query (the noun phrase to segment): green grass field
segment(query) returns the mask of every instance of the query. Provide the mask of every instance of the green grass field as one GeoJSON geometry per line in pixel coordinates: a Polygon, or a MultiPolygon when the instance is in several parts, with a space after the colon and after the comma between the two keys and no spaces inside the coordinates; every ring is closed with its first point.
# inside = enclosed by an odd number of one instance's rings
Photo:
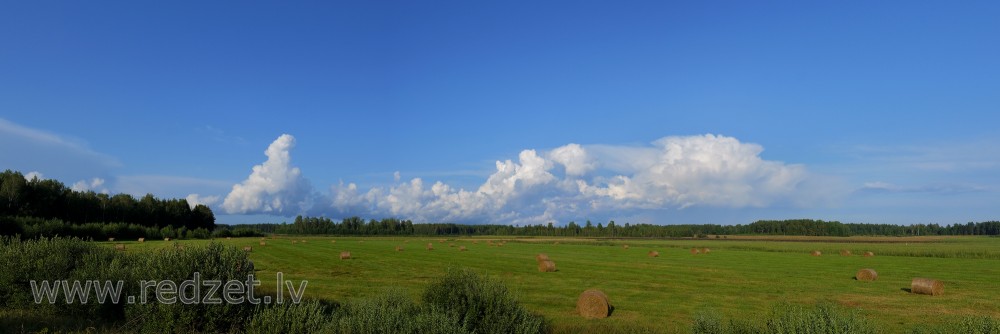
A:
{"type": "MultiPolygon", "coordinates": [[[[464,267],[501,279],[519,296],[525,307],[548,318],[556,333],[655,332],[690,332],[694,314],[709,310],[727,318],[746,319],[763,318],[776,303],[812,305],[826,301],[852,309],[891,332],[901,332],[974,316],[1000,316],[1000,238],[979,237],[915,238],[799,238],[668,240],[625,240],[550,238],[420,238],[281,237],[266,240],[267,246],[259,246],[259,239],[215,240],[232,246],[253,246],[250,258],[254,261],[265,292],[274,292],[275,272],[283,272],[286,280],[309,280],[304,296],[344,301],[373,296],[398,286],[415,296],[434,278],[441,276],[447,267],[464,267]],[[597,288],[606,292],[615,308],[612,317],[600,320],[585,320],[574,313],[576,297],[587,288],[597,288]],[[913,295],[907,291],[913,277],[934,278],[945,282],[944,296],[913,295]],[[557,273],[538,273],[534,255],[545,252],[557,264],[557,273]],[[876,282],[858,282],[852,277],[861,268],[874,268],[880,276],[876,282]],[[691,255],[689,248],[711,248],[711,254],[691,255]],[[510,240],[502,247],[487,245],[486,240],[510,240]],[[351,251],[352,260],[339,260],[340,251],[351,251]],[[646,256],[649,250],[660,251],[657,259],[646,256]],[[854,256],[839,256],[840,249],[850,250],[854,256]],[[808,255],[811,250],[823,251],[821,258],[808,255]],[[865,251],[874,251],[875,257],[859,256],[865,251]],[[432,241],[434,251],[424,249],[432,241]],[[465,246],[469,251],[459,252],[458,246],[465,246]],[[404,251],[396,252],[394,246],[402,246],[404,251]]],[[[174,242],[153,241],[144,243],[126,242],[130,252],[171,246],[174,242]]],[[[190,246],[209,241],[179,241],[190,246]]]]}

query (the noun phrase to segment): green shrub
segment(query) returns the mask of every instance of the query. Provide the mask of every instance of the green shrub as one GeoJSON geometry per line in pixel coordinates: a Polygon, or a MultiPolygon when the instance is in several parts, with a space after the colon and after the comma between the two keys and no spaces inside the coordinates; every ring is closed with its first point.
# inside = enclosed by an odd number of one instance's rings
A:
{"type": "Polygon", "coordinates": [[[290,334],[301,333],[313,333],[318,332],[329,325],[332,319],[332,313],[336,307],[317,301],[309,301],[298,304],[260,305],[255,311],[253,316],[245,330],[246,333],[254,334],[286,333],[290,334]]]}
{"type": "MultiPolygon", "coordinates": [[[[134,281],[148,280],[153,281],[170,280],[178,283],[194,278],[194,273],[198,271],[201,280],[219,280],[224,283],[230,280],[246,281],[248,275],[253,273],[250,263],[245,253],[233,247],[215,243],[211,243],[204,247],[190,247],[182,250],[174,248],[165,249],[153,254],[137,258],[133,267],[136,271],[134,281]]],[[[201,303],[190,305],[180,303],[164,304],[157,302],[152,288],[146,291],[146,303],[131,304],[126,307],[127,318],[131,321],[138,319],[137,327],[145,331],[163,331],[168,328],[178,332],[203,331],[219,332],[232,330],[239,327],[254,312],[254,305],[249,303],[235,304],[205,304],[201,303]]],[[[220,297],[220,291],[216,291],[215,297],[220,297]]],[[[202,295],[208,292],[202,289],[202,295]]],[[[141,294],[137,289],[134,294],[141,294]]]]}
{"type": "Polygon", "coordinates": [[[812,307],[806,307],[787,304],[779,304],[773,307],[771,313],[764,318],[762,323],[749,321],[733,320],[726,322],[717,314],[710,311],[697,313],[694,317],[692,332],[700,334],[771,333],[811,333],[815,334],[854,333],[881,333],[880,329],[866,319],[852,311],[836,307],[832,304],[822,303],[812,307]]]}
{"type": "Polygon", "coordinates": [[[924,327],[916,328],[911,331],[912,334],[942,334],[953,333],[976,334],[993,334],[1000,333],[1000,320],[986,316],[979,317],[967,317],[957,321],[938,326],[928,328],[924,327]]]}
{"type": "Polygon", "coordinates": [[[462,328],[470,332],[481,333],[540,333],[545,331],[546,326],[542,317],[530,313],[519,304],[513,294],[499,281],[478,275],[474,271],[449,269],[444,277],[428,286],[423,296],[423,301],[431,307],[455,317],[462,328]]]}
{"type": "Polygon", "coordinates": [[[329,325],[325,331],[331,333],[390,333],[413,334],[432,333],[436,334],[469,333],[461,328],[456,318],[437,309],[429,307],[420,307],[400,290],[391,290],[383,294],[369,299],[361,300],[345,305],[342,312],[338,314],[338,319],[329,325]]]}

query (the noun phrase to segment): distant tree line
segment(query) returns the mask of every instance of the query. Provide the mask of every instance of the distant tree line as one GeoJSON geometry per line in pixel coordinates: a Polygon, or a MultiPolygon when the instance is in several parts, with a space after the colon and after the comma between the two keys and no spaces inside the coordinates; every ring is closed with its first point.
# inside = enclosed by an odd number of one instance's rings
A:
{"type": "Polygon", "coordinates": [[[881,235],[886,236],[953,235],[1000,235],[1000,222],[995,221],[941,226],[936,224],[895,225],[887,224],[865,224],[805,219],[785,220],[763,220],[744,225],[719,225],[715,224],[687,225],[618,224],[614,221],[594,224],[589,221],[582,225],[573,222],[557,227],[553,223],[521,226],[499,225],[472,225],[433,223],[427,224],[415,224],[408,220],[389,218],[380,220],[351,217],[338,222],[329,218],[297,216],[292,223],[240,225],[263,233],[290,234],[371,235],[467,235],[554,236],[596,237],[642,237],[659,238],[704,237],[711,235],[772,235],[827,236],[881,235]]]}
{"type": "Polygon", "coordinates": [[[19,234],[27,236],[49,236],[56,235],[98,238],[108,236],[137,237],[207,238],[215,227],[215,218],[211,209],[203,205],[198,205],[192,208],[185,199],[158,199],[149,193],[138,200],[128,194],[118,194],[112,195],[90,191],[75,191],[56,180],[34,178],[26,181],[23,173],[7,170],[0,174],[0,234],[19,234]]]}

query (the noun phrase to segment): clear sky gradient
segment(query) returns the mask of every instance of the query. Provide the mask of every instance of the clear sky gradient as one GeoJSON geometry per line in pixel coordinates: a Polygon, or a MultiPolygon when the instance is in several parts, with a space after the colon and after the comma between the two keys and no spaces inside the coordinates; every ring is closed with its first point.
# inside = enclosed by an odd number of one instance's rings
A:
{"type": "Polygon", "coordinates": [[[517,224],[592,220],[658,223],[748,223],[758,219],[810,218],[873,223],[958,223],[1000,219],[1000,8],[997,1],[926,2],[898,1],[801,2],[644,2],[322,1],[307,3],[269,2],[144,2],[12,1],[0,5],[0,168],[39,173],[80,189],[186,198],[211,205],[222,223],[280,221],[296,214],[406,218],[422,221],[517,224]]]}

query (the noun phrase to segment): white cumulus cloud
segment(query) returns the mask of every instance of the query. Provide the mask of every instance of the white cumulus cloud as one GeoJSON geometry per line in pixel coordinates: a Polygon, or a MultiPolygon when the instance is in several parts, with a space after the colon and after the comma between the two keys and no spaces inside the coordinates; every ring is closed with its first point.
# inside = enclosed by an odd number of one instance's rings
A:
{"type": "MultiPolygon", "coordinates": [[[[429,182],[419,177],[402,180],[398,171],[393,173],[393,185],[361,189],[357,184],[340,182],[330,187],[328,197],[314,192],[298,168],[292,166],[289,152],[294,146],[294,137],[282,134],[266,151],[267,161],[254,167],[248,179],[233,187],[221,206],[229,214],[261,213],[280,214],[323,214],[334,217],[358,216],[375,218],[392,216],[423,222],[448,222],[513,224],[538,223],[614,215],[633,215],[650,210],[682,210],[689,207],[745,208],[778,205],[802,206],[823,198],[810,183],[811,177],[804,166],[763,159],[761,145],[741,142],[733,137],[709,135],[665,137],[643,146],[588,145],[570,144],[546,150],[525,149],[513,160],[495,161],[495,171],[474,189],[458,188],[440,181],[429,182]]],[[[213,198],[194,195],[187,200],[192,203],[210,203],[213,198]]]]}
{"type": "Polygon", "coordinates": [[[570,144],[541,153],[535,150],[523,150],[517,160],[496,161],[496,170],[476,190],[456,189],[439,181],[428,187],[420,177],[385,188],[373,188],[367,192],[361,191],[353,184],[332,187],[333,199],[332,206],[336,212],[373,216],[388,215],[424,221],[450,221],[508,223],[535,223],[626,210],[663,209],[681,209],[693,206],[734,208],[763,207],[778,203],[797,203],[795,197],[810,190],[803,186],[809,176],[804,166],[766,160],[761,157],[762,147],[751,143],[743,143],[732,137],[703,135],[663,138],[643,147],[599,145],[589,146],[570,144]]]}
{"type": "Polygon", "coordinates": [[[109,193],[108,189],[104,187],[105,180],[101,178],[93,178],[90,180],[81,180],[73,184],[71,187],[72,190],[80,192],[89,191],[93,191],[103,193],[109,193]]]}
{"type": "Polygon", "coordinates": [[[202,196],[198,194],[191,194],[186,197],[187,204],[188,203],[190,208],[193,209],[198,205],[212,206],[219,202],[220,198],[219,196],[202,196]]]}
{"type": "Polygon", "coordinates": [[[303,177],[299,168],[292,166],[290,152],[296,143],[293,136],[284,133],[276,139],[265,151],[267,159],[264,163],[254,166],[248,178],[241,183],[234,185],[231,192],[224,199],[222,207],[226,213],[233,214],[265,213],[276,214],[294,214],[306,210],[310,205],[311,186],[303,177]]]}

